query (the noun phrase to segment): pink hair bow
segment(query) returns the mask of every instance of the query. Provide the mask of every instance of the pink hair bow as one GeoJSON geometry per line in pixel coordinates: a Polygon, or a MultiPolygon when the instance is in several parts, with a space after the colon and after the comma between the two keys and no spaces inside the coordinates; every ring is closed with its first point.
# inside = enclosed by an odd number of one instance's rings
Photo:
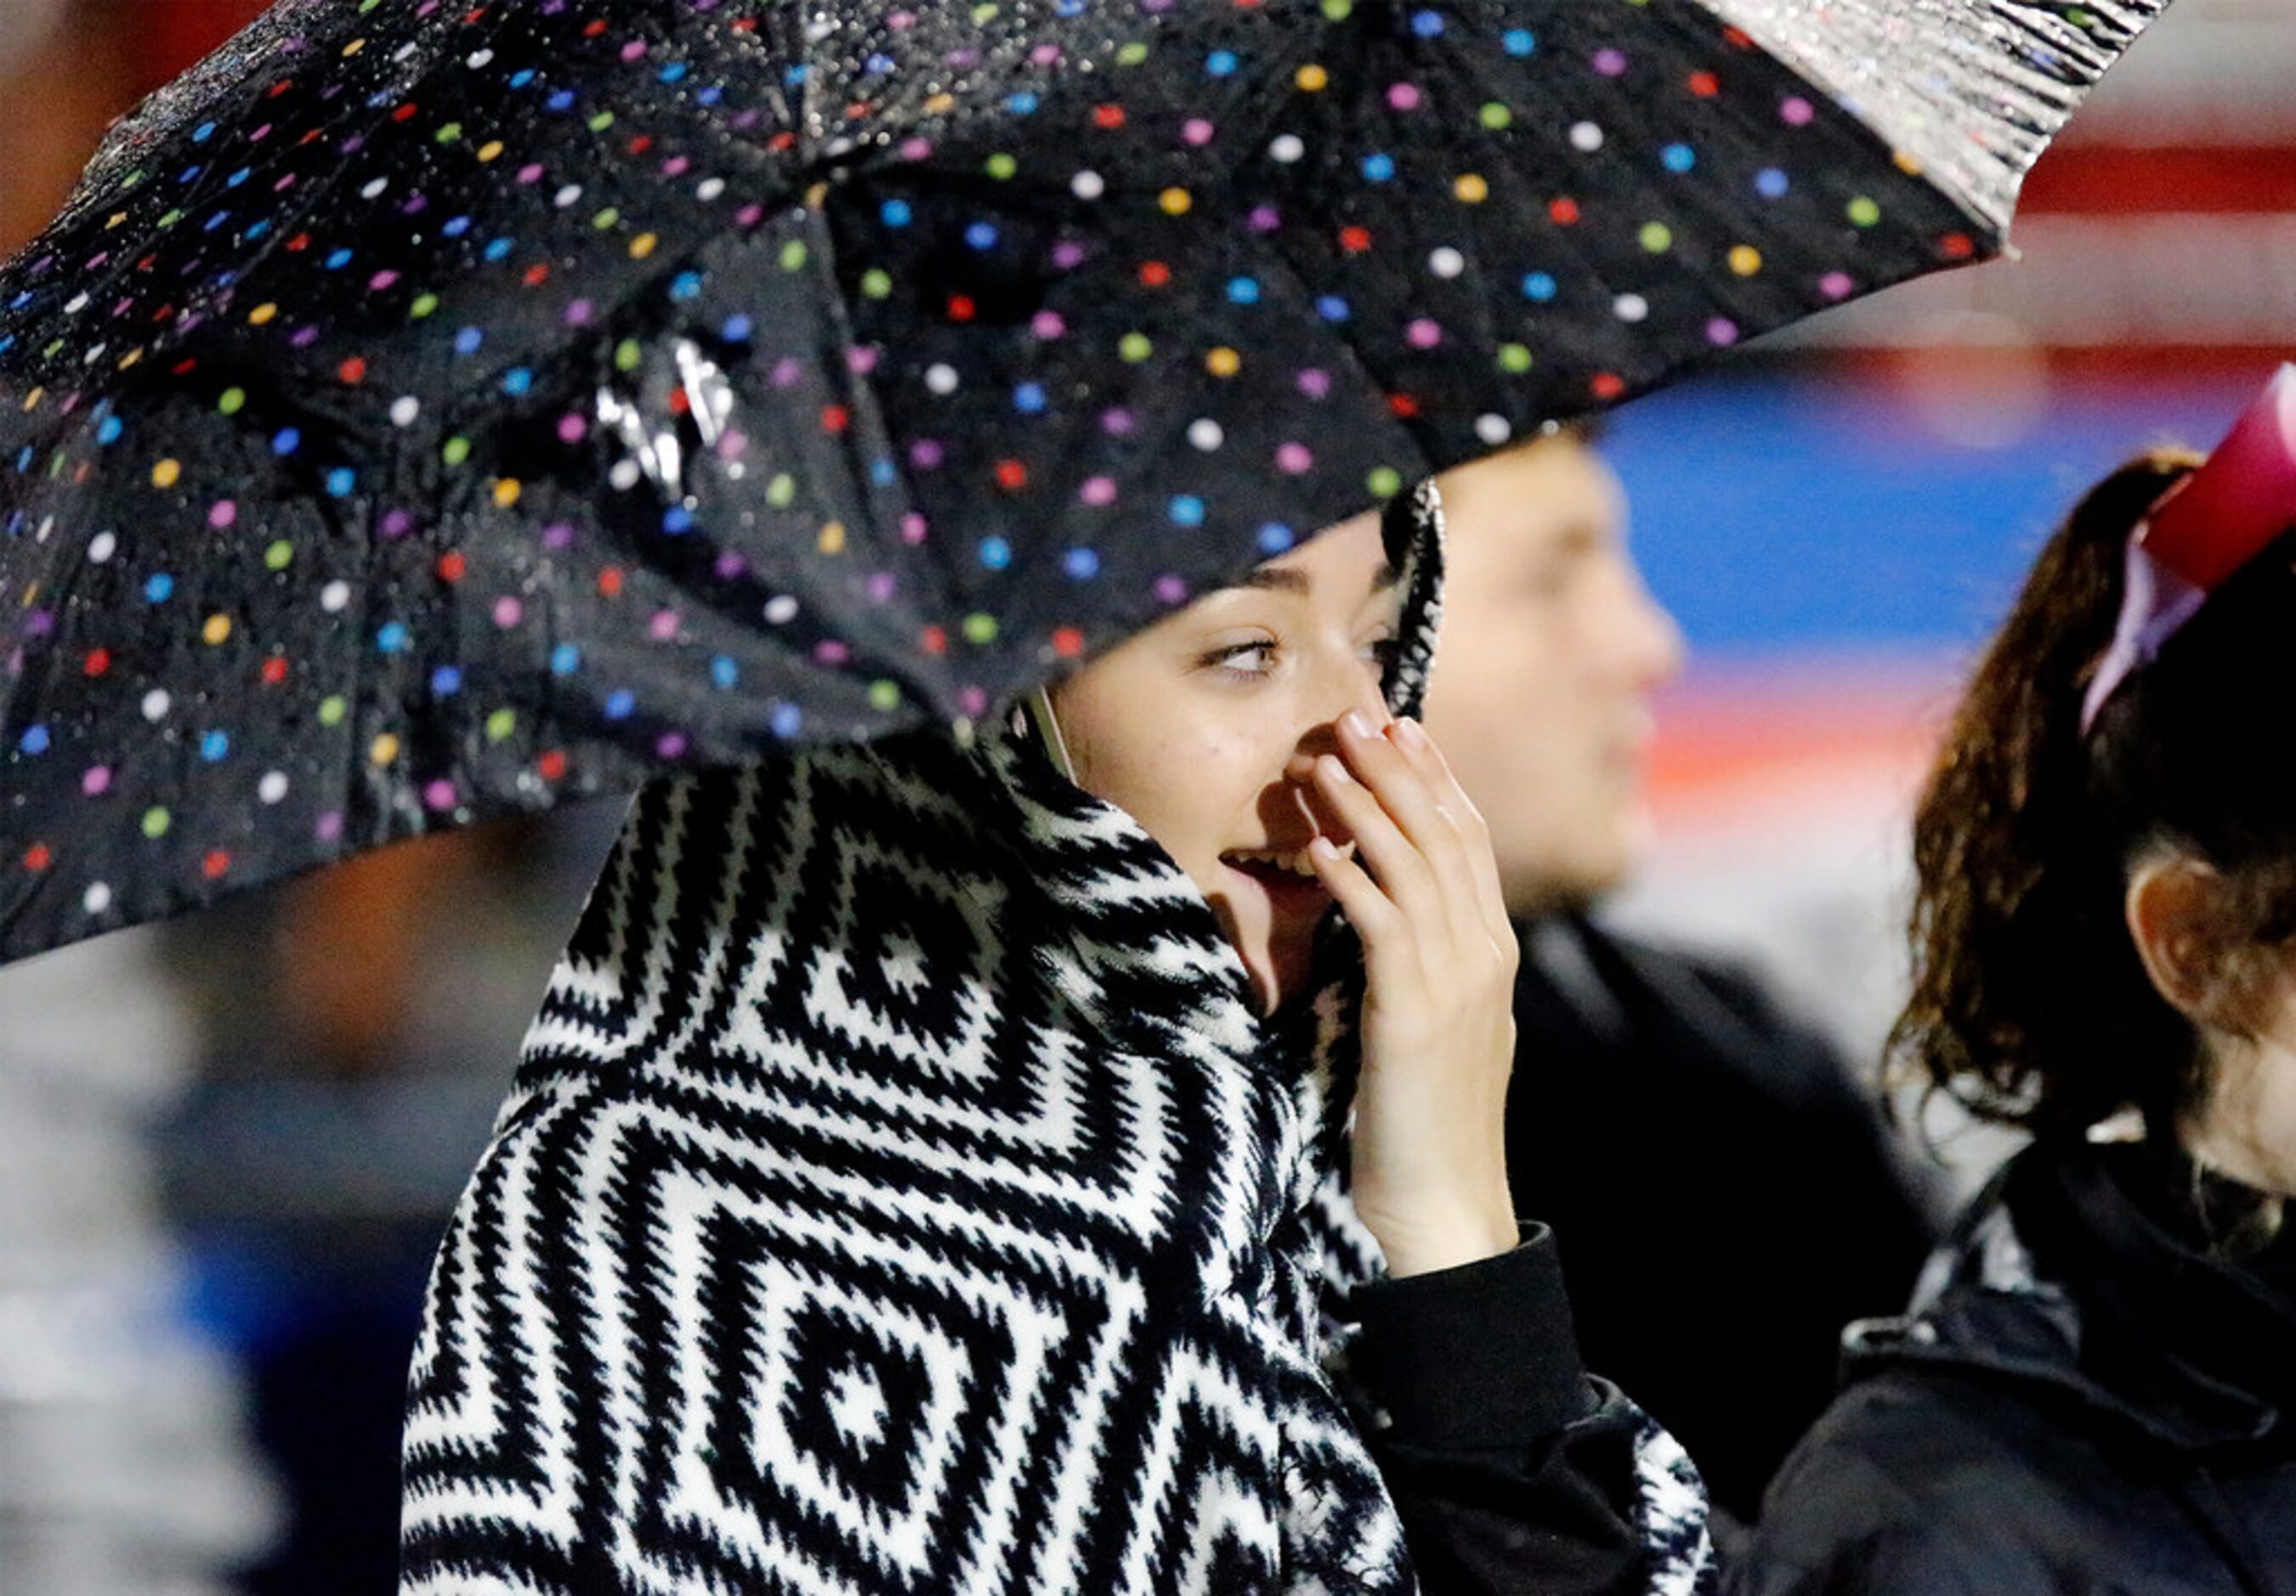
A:
{"type": "Polygon", "coordinates": [[[2203,464],[2161,497],[2130,536],[2127,547],[2125,591],[2114,636],[2085,695],[2080,728],[2086,733],[2113,692],[2196,614],[2210,593],[2296,522],[2296,364],[2284,364],[2203,464]]]}

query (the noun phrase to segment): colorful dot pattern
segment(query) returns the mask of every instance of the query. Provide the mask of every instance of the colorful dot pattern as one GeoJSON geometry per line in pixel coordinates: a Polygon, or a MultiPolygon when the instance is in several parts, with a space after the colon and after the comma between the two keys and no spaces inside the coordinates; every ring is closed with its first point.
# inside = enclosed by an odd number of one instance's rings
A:
{"type": "Polygon", "coordinates": [[[407,835],[639,782],[652,769],[972,717],[1311,531],[1550,420],[1614,402],[1751,335],[1899,277],[1992,252],[1998,241],[1849,113],[1691,0],[1588,0],[1378,6],[1340,0],[1061,0],[819,8],[757,0],[291,0],[116,132],[62,218],[0,275],[0,956],[15,956],[407,835]]]}

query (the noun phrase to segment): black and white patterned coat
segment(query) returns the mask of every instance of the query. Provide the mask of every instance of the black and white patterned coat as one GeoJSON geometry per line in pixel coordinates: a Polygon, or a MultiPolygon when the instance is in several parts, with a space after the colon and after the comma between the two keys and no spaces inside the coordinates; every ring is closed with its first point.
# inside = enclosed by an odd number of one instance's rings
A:
{"type": "MultiPolygon", "coordinates": [[[[1187,877],[1127,814],[1070,786],[1021,736],[1000,732],[968,749],[927,736],[656,782],[639,798],[533,1025],[515,1087],[440,1250],[415,1361],[406,1440],[406,1592],[1335,1592],[1414,1589],[1397,1514],[1332,1373],[1333,1310],[1378,1256],[1339,1191],[1362,961],[1344,925],[1326,927],[1315,998],[1268,1021],[1256,1016],[1241,962],[1187,877]]],[[[1694,1477],[1652,1436],[1644,1495],[1661,1588],[1688,1589],[1704,1544],[1694,1477]]],[[[1416,545],[1405,638],[1390,700],[1414,707],[1431,650],[1439,560],[1431,489],[1390,520],[1390,546],[1416,545]]]]}

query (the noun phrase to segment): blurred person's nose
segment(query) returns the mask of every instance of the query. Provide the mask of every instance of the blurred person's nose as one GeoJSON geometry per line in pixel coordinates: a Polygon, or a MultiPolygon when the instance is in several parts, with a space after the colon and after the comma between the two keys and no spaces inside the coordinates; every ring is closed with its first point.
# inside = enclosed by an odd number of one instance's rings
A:
{"type": "Polygon", "coordinates": [[[1639,691],[1653,691],[1673,681],[1684,668],[1686,647],[1678,622],[1651,592],[1632,561],[1621,559],[1616,576],[1613,612],[1609,630],[1615,663],[1621,675],[1639,691]]]}

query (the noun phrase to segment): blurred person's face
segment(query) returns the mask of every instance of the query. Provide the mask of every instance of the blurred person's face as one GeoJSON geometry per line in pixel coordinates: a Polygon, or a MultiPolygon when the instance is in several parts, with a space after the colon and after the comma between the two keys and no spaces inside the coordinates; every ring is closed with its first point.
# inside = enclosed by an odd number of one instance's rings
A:
{"type": "Polygon", "coordinates": [[[1653,692],[1680,669],[1679,630],[1646,590],[1624,544],[1626,508],[1618,479],[1592,451],[1566,435],[1522,445],[1439,478],[1447,529],[1442,640],[1427,707],[1427,724],[1490,827],[1510,910],[1529,914],[1581,904],[1617,886],[1645,853],[1651,827],[1644,788],[1653,692]]]}
{"type": "Polygon", "coordinates": [[[1350,839],[1319,821],[1308,800],[1311,756],[1336,751],[1335,722],[1351,708],[1384,726],[1381,670],[1398,622],[1401,585],[1384,558],[1377,514],[1366,514],[1326,531],[1253,571],[1242,584],[1210,593],[1101,657],[1054,689],[1054,706],[1080,787],[1130,814],[1201,890],[1243,962],[1263,1012],[1296,994],[1308,971],[1316,924],[1333,902],[1304,858],[1308,841],[1320,831],[1344,847],[1350,839]]]}

